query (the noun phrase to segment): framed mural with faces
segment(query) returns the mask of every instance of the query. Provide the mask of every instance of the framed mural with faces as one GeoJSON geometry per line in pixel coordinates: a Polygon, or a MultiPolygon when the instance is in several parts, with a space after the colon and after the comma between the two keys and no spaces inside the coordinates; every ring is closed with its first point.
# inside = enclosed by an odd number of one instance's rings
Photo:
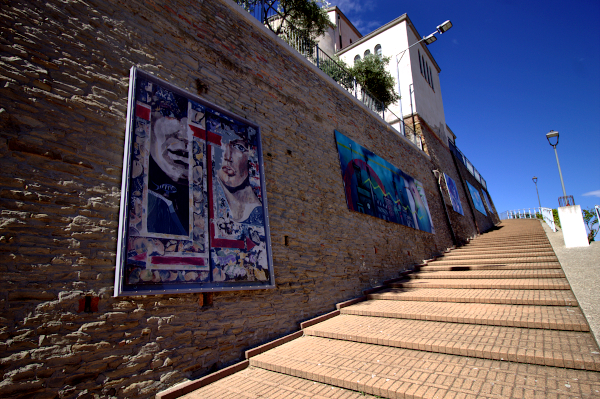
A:
{"type": "Polygon", "coordinates": [[[114,296],[259,289],[274,288],[274,279],[260,132],[257,125],[133,66],[131,70],[126,131],[114,296]]]}

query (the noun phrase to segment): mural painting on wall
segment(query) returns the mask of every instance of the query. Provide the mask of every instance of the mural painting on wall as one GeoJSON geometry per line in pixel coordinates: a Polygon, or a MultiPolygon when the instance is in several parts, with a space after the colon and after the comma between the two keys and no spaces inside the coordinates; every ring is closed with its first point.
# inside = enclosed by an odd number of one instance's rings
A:
{"type": "Polygon", "coordinates": [[[494,211],[491,205],[491,201],[489,197],[487,192],[483,190],[482,191],[484,200],[485,200],[488,210],[492,213],[494,213],[494,211]]]}
{"type": "Polygon", "coordinates": [[[347,203],[349,209],[431,233],[435,233],[423,186],[419,181],[406,174],[391,164],[335,130],[335,135],[339,156],[347,203]]]}
{"type": "Polygon", "coordinates": [[[454,181],[451,177],[444,173],[445,178],[447,187],[451,200],[452,206],[454,211],[463,215],[464,214],[457,187],[454,181]]]}
{"type": "Polygon", "coordinates": [[[125,148],[115,295],[131,295],[269,288],[274,286],[260,138],[258,126],[136,68],[132,68],[125,148]]]}
{"type": "Polygon", "coordinates": [[[478,211],[487,216],[487,214],[483,203],[478,189],[476,188],[467,181],[467,185],[470,192],[471,197],[475,207],[478,211]]]}

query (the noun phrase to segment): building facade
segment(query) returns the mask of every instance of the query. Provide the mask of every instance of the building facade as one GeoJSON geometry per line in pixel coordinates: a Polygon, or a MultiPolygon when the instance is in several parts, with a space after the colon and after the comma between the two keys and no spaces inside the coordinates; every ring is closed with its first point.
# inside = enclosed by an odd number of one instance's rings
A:
{"type": "Polygon", "coordinates": [[[424,42],[411,46],[419,41],[421,37],[408,16],[404,14],[340,50],[336,54],[348,64],[352,65],[355,61],[371,54],[391,58],[387,69],[394,78],[400,81],[399,85],[401,101],[388,107],[394,115],[390,114],[385,118],[390,124],[395,125],[401,116],[407,124],[414,125],[412,115],[417,115],[426,122],[436,135],[445,142],[452,135],[446,128],[444,111],[439,74],[441,70],[424,42]]]}

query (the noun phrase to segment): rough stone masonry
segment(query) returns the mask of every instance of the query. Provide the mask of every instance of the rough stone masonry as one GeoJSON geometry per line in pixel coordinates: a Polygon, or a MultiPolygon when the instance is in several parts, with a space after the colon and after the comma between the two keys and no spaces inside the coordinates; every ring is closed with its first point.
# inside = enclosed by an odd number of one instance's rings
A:
{"type": "MultiPolygon", "coordinates": [[[[247,349],[296,330],[301,321],[332,310],[335,303],[352,297],[453,245],[432,170],[437,167],[458,181],[459,176],[446,147],[424,128],[425,154],[417,149],[328,78],[228,0],[194,1],[29,0],[1,1],[0,17],[0,257],[0,397],[50,398],[101,397],[145,398],[184,379],[198,377],[240,360],[247,349]],[[129,71],[134,65],[254,122],[261,126],[276,286],[270,290],[216,293],[212,306],[200,306],[197,294],[112,298],[113,289],[129,71]],[[333,133],[335,128],[423,183],[437,234],[427,233],[347,210],[333,133]],[[80,311],[85,296],[98,299],[91,313],[80,311]]],[[[477,234],[471,216],[455,215],[462,240],[477,234]]],[[[461,188],[461,201],[469,201],[461,188]]]]}

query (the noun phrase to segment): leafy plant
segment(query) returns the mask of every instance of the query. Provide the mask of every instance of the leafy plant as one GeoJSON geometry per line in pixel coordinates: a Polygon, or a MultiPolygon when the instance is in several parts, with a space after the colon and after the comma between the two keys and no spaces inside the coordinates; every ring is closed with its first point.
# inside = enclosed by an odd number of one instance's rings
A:
{"type": "Polygon", "coordinates": [[[314,0],[238,0],[238,4],[242,5],[246,10],[253,11],[257,8],[263,7],[267,18],[263,21],[268,28],[276,34],[281,35],[289,25],[308,38],[313,40],[325,33],[329,28],[334,26],[331,22],[323,6],[328,6],[326,2],[314,0]]]}
{"type": "Polygon", "coordinates": [[[558,210],[556,209],[552,209],[553,217],[556,227],[561,228],[560,220],[558,214],[558,210]]]}
{"type": "Polygon", "coordinates": [[[583,209],[582,212],[584,221],[589,231],[588,238],[588,242],[595,241],[596,236],[600,230],[600,224],[595,231],[593,227],[598,221],[598,219],[594,208],[593,207],[589,209],[583,209]]]}
{"type": "Polygon", "coordinates": [[[390,61],[390,57],[382,57],[372,54],[366,56],[362,59],[356,61],[350,71],[356,78],[359,83],[365,87],[370,94],[383,103],[385,107],[399,100],[399,97],[395,91],[395,80],[386,67],[390,61]]]}
{"type": "Polygon", "coordinates": [[[354,76],[349,71],[349,67],[343,60],[336,56],[331,57],[333,58],[325,57],[320,60],[319,68],[338,83],[345,88],[349,90],[353,88],[354,84],[354,76]]]}

